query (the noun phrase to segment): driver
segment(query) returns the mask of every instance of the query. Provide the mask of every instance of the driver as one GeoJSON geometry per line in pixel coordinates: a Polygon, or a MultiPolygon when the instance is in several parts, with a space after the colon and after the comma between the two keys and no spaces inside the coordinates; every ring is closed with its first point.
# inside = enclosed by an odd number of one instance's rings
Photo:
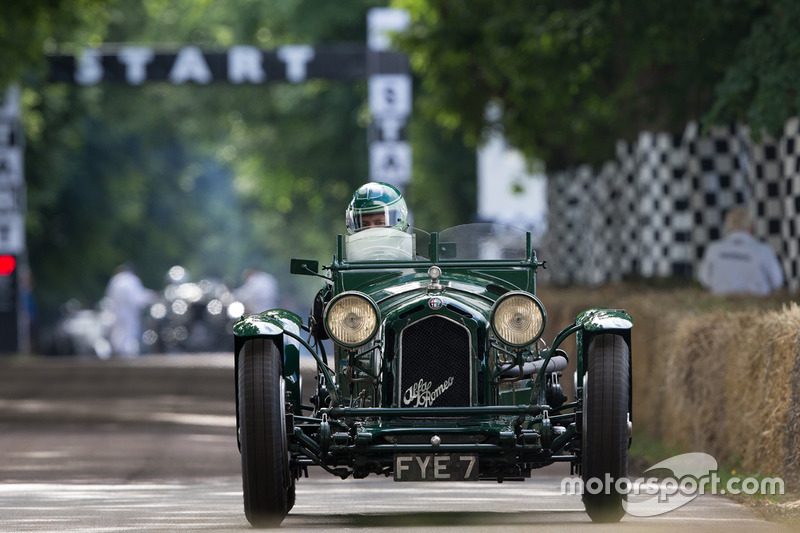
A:
{"type": "Polygon", "coordinates": [[[356,190],[346,210],[346,225],[349,235],[365,229],[376,227],[390,227],[404,232],[408,227],[408,210],[405,201],[399,191],[394,186],[380,182],[371,182],[363,185],[356,190]]]}
{"type": "MultiPolygon", "coordinates": [[[[352,235],[364,229],[386,227],[404,231],[408,228],[408,211],[406,203],[398,189],[391,185],[380,182],[369,182],[359,187],[354,193],[346,211],[346,225],[348,233],[352,235]]],[[[330,286],[326,284],[316,296],[309,321],[309,325],[315,337],[320,340],[329,338],[323,326],[323,311],[332,294],[330,286]]]]}

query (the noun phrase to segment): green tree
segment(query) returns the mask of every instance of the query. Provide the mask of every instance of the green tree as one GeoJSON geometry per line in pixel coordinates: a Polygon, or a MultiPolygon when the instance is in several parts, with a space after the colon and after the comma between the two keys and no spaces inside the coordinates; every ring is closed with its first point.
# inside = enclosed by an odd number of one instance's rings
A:
{"type": "Polygon", "coordinates": [[[97,44],[103,41],[105,27],[109,20],[108,9],[112,3],[108,0],[27,0],[23,2],[4,2],[0,19],[0,68],[0,90],[30,75],[32,70],[44,73],[46,65],[45,56],[47,51],[54,52],[60,42],[70,42],[77,41],[89,44],[97,44]]]}
{"type": "MultiPolygon", "coordinates": [[[[680,131],[689,120],[703,118],[715,102],[714,89],[728,72],[727,84],[718,92],[724,99],[708,120],[721,121],[738,114],[765,116],[765,109],[746,104],[748,97],[774,79],[774,72],[756,84],[746,81],[776,61],[741,68],[745,60],[756,61],[748,35],[766,51],[792,49],[795,37],[776,33],[769,43],[763,33],[770,31],[772,19],[781,16],[785,34],[790,34],[796,8],[791,1],[743,0],[600,0],[585,2],[507,0],[503,2],[444,0],[394,0],[393,5],[409,9],[413,18],[412,30],[400,43],[411,54],[412,65],[424,84],[419,104],[426,114],[448,129],[462,128],[467,141],[475,145],[489,128],[501,128],[509,141],[533,158],[540,158],[552,169],[583,163],[600,163],[613,155],[613,143],[620,138],[632,139],[642,130],[680,131]],[[483,112],[491,102],[504,111],[497,123],[488,123],[483,112]]],[[[785,54],[779,65],[797,71],[792,54],[785,54]]],[[[779,114],[786,117],[796,110],[783,105],[779,114]]],[[[790,74],[781,81],[782,88],[793,79],[790,74]]],[[[793,99],[784,92],[781,102],[793,99]]]]}
{"type": "Polygon", "coordinates": [[[756,134],[765,131],[778,137],[788,117],[796,116],[800,111],[800,36],[796,26],[800,20],[800,4],[792,0],[775,0],[764,5],[755,13],[749,33],[745,35],[737,48],[721,82],[716,85],[714,103],[706,118],[707,123],[729,123],[737,120],[748,124],[756,134]]]}
{"type": "MultiPolygon", "coordinates": [[[[343,213],[352,191],[368,179],[366,85],[319,80],[300,84],[272,84],[256,86],[147,84],[139,87],[111,84],[86,87],[48,84],[39,69],[39,76],[25,76],[26,176],[28,187],[28,249],[44,320],[55,317],[59,304],[74,297],[89,305],[98,300],[115,265],[133,260],[146,285],[159,289],[170,266],[183,264],[194,278],[214,276],[236,285],[242,268],[256,266],[277,274],[286,304],[304,314],[318,283],[288,274],[289,258],[301,256],[328,262],[335,248],[335,235],[344,229],[343,213]]],[[[209,49],[247,43],[267,50],[284,44],[366,42],[366,10],[386,1],[361,0],[347,3],[304,1],[119,0],[96,5],[103,10],[91,39],[78,23],[44,31],[45,50],[75,52],[87,44],[133,42],[173,50],[189,42],[209,49]]],[[[425,118],[413,119],[410,126],[415,155],[414,178],[406,193],[417,224],[430,231],[470,220],[475,210],[474,150],[465,148],[459,137],[445,132],[425,118]]],[[[35,65],[32,58],[19,64],[35,65]]]]}
{"type": "MultiPolygon", "coordinates": [[[[158,288],[171,264],[184,264],[194,277],[217,276],[235,284],[242,269],[254,265],[277,273],[287,296],[302,290],[288,274],[288,260],[293,254],[330,258],[340,220],[351,191],[366,179],[366,133],[359,119],[366,86],[317,81],[298,85],[233,86],[222,84],[204,87],[161,85],[134,87],[107,84],[94,87],[54,86],[43,83],[29,87],[27,177],[29,192],[28,242],[40,299],[45,309],[55,309],[58,303],[74,296],[88,303],[98,300],[115,264],[134,259],[147,285],[158,288]]],[[[308,24],[309,5],[302,2],[172,2],[121,0],[109,12],[108,40],[131,42],[172,42],[175,48],[189,41],[209,48],[246,43],[268,48],[284,43],[319,42],[309,31],[332,31],[331,37],[365,39],[366,9],[375,3],[364,2],[334,18],[331,7],[322,6],[319,15],[329,23],[308,24]]]]}

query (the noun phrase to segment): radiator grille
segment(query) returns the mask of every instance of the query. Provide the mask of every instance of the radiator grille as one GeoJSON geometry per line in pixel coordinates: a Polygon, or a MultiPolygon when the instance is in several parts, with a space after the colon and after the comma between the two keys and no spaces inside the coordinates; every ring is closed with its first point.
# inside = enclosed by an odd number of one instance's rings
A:
{"type": "Polygon", "coordinates": [[[400,382],[398,404],[402,407],[442,407],[469,406],[471,397],[471,346],[469,330],[462,325],[443,317],[436,316],[423,319],[408,326],[401,333],[399,354],[400,382]]]}

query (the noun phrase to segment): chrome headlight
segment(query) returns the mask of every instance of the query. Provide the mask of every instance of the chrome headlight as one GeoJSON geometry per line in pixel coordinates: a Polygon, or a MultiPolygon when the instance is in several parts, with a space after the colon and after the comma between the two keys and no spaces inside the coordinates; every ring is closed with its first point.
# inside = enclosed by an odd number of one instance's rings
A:
{"type": "Polygon", "coordinates": [[[530,345],[538,339],[543,332],[545,324],[545,316],[544,307],[538,299],[529,293],[518,291],[514,291],[505,294],[496,301],[491,314],[491,326],[497,337],[505,344],[516,347],[520,347],[530,345]]]}
{"type": "Polygon", "coordinates": [[[335,342],[346,347],[358,347],[370,341],[376,333],[379,325],[379,314],[377,304],[365,294],[355,291],[349,291],[336,296],[327,306],[324,316],[324,323],[326,331],[335,342]]]}

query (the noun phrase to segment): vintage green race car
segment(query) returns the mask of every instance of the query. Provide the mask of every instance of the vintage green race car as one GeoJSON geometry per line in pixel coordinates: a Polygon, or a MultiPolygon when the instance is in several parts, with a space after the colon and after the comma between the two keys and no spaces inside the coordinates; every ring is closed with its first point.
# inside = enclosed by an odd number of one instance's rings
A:
{"type": "MultiPolygon", "coordinates": [[[[393,476],[395,481],[522,480],[534,470],[557,462],[568,462],[586,483],[593,478],[610,485],[627,475],[627,452],[631,437],[631,318],[624,310],[588,309],[560,332],[549,346],[544,342],[545,306],[536,296],[536,271],[542,266],[531,247],[531,234],[514,228],[486,223],[459,226],[437,233],[376,227],[338,238],[337,252],[324,277],[313,260],[292,260],[292,273],[325,279],[307,323],[294,313],[278,309],[243,317],[234,325],[238,439],[242,462],[245,515],[254,527],[278,526],[294,504],[296,482],[314,464],[336,476],[362,478],[370,474],[393,476]],[[567,398],[558,382],[569,360],[560,345],[575,333],[577,344],[574,398],[567,398]],[[300,362],[308,351],[316,362],[318,376],[308,403],[303,403],[300,362]]],[[[624,497],[608,485],[605,490],[584,491],[583,501],[593,521],[617,521],[624,515],[624,497]]]]}

